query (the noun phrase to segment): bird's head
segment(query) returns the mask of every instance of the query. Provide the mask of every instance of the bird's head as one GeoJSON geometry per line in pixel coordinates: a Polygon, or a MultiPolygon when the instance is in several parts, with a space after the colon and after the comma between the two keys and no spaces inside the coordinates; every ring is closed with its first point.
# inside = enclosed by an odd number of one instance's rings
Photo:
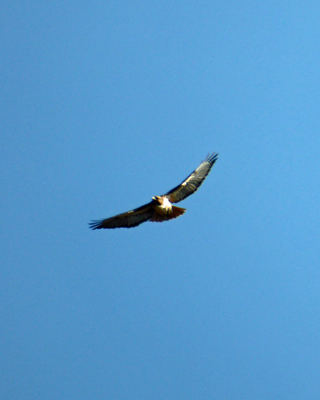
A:
{"type": "Polygon", "coordinates": [[[151,198],[153,199],[153,200],[160,204],[162,204],[162,200],[161,196],[155,196],[151,198]]]}

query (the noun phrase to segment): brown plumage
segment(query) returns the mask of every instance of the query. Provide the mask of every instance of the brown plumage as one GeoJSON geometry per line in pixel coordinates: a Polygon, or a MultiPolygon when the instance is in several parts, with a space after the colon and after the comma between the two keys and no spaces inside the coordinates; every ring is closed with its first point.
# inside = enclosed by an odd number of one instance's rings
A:
{"type": "Polygon", "coordinates": [[[191,173],[182,183],[164,195],[152,197],[152,201],[149,203],[133,210],[115,216],[104,220],[96,220],[89,223],[90,228],[95,229],[110,229],[123,227],[128,228],[134,227],[146,221],[161,222],[176,218],[185,213],[186,209],[178,207],[172,205],[172,203],[176,203],[184,199],[194,193],[200,186],[210,171],[217,159],[218,155],[219,154],[215,153],[205,159],[196,170],[191,173]]]}

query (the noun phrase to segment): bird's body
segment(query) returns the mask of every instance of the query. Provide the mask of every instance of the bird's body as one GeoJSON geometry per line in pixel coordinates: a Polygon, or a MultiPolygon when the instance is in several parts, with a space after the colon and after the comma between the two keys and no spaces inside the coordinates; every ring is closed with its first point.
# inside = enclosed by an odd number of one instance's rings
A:
{"type": "Polygon", "coordinates": [[[154,211],[154,213],[150,221],[155,222],[161,222],[165,220],[169,220],[175,218],[176,218],[181,215],[186,211],[186,209],[174,206],[173,206],[166,196],[157,196],[153,197],[153,201],[151,205],[154,211]]]}
{"type": "Polygon", "coordinates": [[[93,221],[89,224],[92,229],[110,229],[122,227],[130,228],[137,226],[142,223],[147,221],[156,222],[161,222],[176,218],[183,214],[186,210],[186,209],[174,206],[172,203],[176,203],[184,199],[195,192],[200,186],[210,171],[214,163],[216,162],[218,154],[213,154],[207,157],[193,173],[188,176],[182,183],[164,195],[152,197],[152,201],[145,205],[131,211],[103,220],[93,221]]]}

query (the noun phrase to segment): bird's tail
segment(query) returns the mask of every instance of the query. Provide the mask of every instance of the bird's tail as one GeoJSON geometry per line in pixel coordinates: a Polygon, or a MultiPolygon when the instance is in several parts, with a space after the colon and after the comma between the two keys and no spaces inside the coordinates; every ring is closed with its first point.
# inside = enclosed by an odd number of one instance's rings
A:
{"type": "Polygon", "coordinates": [[[170,219],[176,218],[184,214],[186,210],[187,209],[175,206],[172,206],[172,213],[170,215],[171,218],[170,219]]]}
{"type": "Polygon", "coordinates": [[[172,212],[167,214],[160,214],[155,212],[150,220],[152,222],[161,222],[176,218],[184,214],[186,210],[187,209],[179,207],[173,206],[172,207],[172,212]]]}

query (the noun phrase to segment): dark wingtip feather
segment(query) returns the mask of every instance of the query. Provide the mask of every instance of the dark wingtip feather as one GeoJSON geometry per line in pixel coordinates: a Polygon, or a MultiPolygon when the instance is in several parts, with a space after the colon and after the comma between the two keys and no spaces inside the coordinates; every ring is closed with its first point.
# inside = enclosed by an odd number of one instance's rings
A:
{"type": "Polygon", "coordinates": [[[93,230],[97,229],[101,229],[103,228],[102,224],[103,220],[93,220],[92,222],[88,223],[90,229],[91,228],[93,230]]]}
{"type": "Polygon", "coordinates": [[[204,161],[204,162],[208,162],[211,166],[217,161],[219,153],[218,155],[218,153],[214,153],[211,155],[209,154],[205,160],[204,161]]]}

